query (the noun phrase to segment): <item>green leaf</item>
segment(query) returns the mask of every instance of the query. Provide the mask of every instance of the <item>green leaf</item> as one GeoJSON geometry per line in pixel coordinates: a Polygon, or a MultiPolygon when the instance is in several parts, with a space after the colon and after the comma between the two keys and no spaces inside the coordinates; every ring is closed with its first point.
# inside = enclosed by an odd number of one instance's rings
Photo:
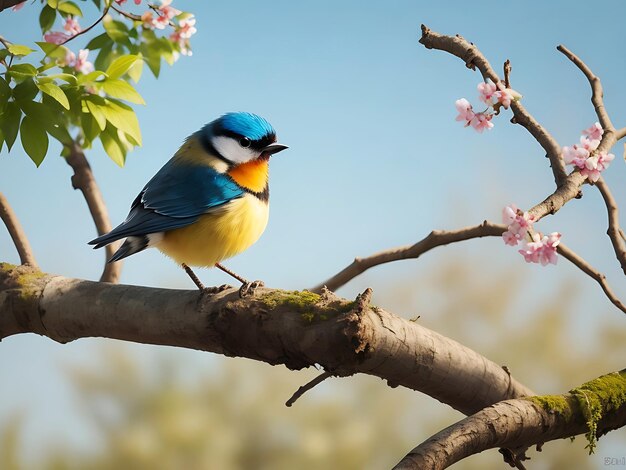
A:
{"type": "Polygon", "coordinates": [[[99,0],[92,0],[94,4],[95,4],[98,9],[102,8],[101,7],[101,1],[99,0]]]}
{"type": "Polygon", "coordinates": [[[99,135],[104,149],[109,156],[118,166],[123,167],[125,162],[125,158],[126,150],[122,143],[118,140],[117,130],[111,126],[107,126],[104,132],[99,135]]]}
{"type": "Polygon", "coordinates": [[[74,3],[70,1],[64,1],[66,2],[58,3],[57,10],[71,16],[78,16],[82,18],[83,14],[80,8],[74,3]]]}
{"type": "Polygon", "coordinates": [[[110,64],[117,54],[113,50],[113,43],[105,44],[100,50],[94,62],[94,66],[96,70],[106,70],[110,64]]]}
{"type": "Polygon", "coordinates": [[[0,115],[0,128],[3,132],[5,141],[8,149],[10,151],[16,139],[20,125],[20,121],[23,113],[15,102],[9,102],[6,107],[2,115],[0,115]]]}
{"type": "Polygon", "coordinates": [[[8,100],[11,95],[11,89],[10,87],[4,78],[0,77],[0,101],[4,102],[8,101],[8,100]]]}
{"type": "Polygon", "coordinates": [[[139,93],[128,83],[122,80],[113,80],[109,79],[102,82],[99,86],[106,94],[114,98],[120,99],[137,104],[145,104],[145,102],[139,93]]]}
{"type": "Polygon", "coordinates": [[[67,47],[60,45],[55,44],[41,41],[36,43],[45,54],[49,57],[57,59],[62,59],[66,56],[69,51],[67,47]]]}
{"type": "Polygon", "coordinates": [[[137,55],[124,55],[115,59],[106,70],[107,75],[112,79],[117,79],[126,74],[129,69],[140,59],[137,55]]]}
{"type": "MultiPolygon", "coordinates": [[[[77,78],[74,75],[66,73],[58,73],[60,74],[56,74],[50,75],[44,78],[51,79],[57,79],[62,80],[72,85],[76,85],[78,82],[77,78]]],[[[41,80],[41,77],[38,79],[41,80]]]]}
{"type": "Polygon", "coordinates": [[[1,152],[3,147],[4,141],[4,136],[0,128],[0,150],[1,152]]]}
{"type": "Polygon", "coordinates": [[[101,48],[108,44],[112,44],[111,38],[109,37],[107,33],[103,33],[93,38],[85,48],[91,50],[96,50],[101,48]]]}
{"type": "Polygon", "coordinates": [[[19,56],[25,56],[35,51],[29,47],[25,45],[14,44],[10,44],[8,47],[9,52],[14,55],[19,56]]]}
{"type": "Polygon", "coordinates": [[[96,70],[94,71],[89,73],[85,75],[81,76],[78,77],[78,83],[79,85],[90,84],[95,83],[98,78],[102,77],[107,78],[107,74],[104,72],[100,70],[96,70]]]}
{"type": "Polygon", "coordinates": [[[129,42],[128,39],[129,31],[127,26],[123,22],[115,20],[105,18],[104,23],[104,27],[106,32],[111,39],[115,42],[120,42],[125,43],[129,42]]]}
{"type": "Polygon", "coordinates": [[[151,48],[146,44],[142,43],[140,47],[141,52],[143,56],[145,62],[155,77],[158,78],[160,72],[161,58],[159,52],[151,48]]]}
{"type": "Polygon", "coordinates": [[[133,110],[128,106],[115,100],[107,99],[105,102],[105,106],[101,108],[108,122],[117,128],[120,129],[130,136],[139,145],[141,145],[141,133],[138,120],[133,110]]]}
{"type": "Polygon", "coordinates": [[[35,82],[32,78],[28,78],[28,79],[15,86],[12,93],[15,101],[20,102],[29,102],[33,100],[38,93],[38,89],[35,82]]]}
{"type": "Polygon", "coordinates": [[[54,99],[62,105],[65,109],[69,110],[70,106],[67,97],[61,88],[54,83],[50,82],[51,83],[38,83],[37,85],[40,90],[48,95],[54,99]]]}
{"type": "Polygon", "coordinates": [[[57,9],[58,5],[58,0],[47,0],[47,5],[54,9],[57,9]]]}
{"type": "Polygon", "coordinates": [[[29,78],[36,76],[37,70],[32,64],[26,63],[20,64],[14,64],[8,69],[7,74],[12,77],[15,81],[19,83],[29,78]]]}
{"type": "Polygon", "coordinates": [[[103,106],[102,106],[91,100],[84,100],[86,106],[88,111],[93,117],[101,130],[104,130],[106,126],[106,117],[103,110],[103,106]]]}
{"type": "Polygon", "coordinates": [[[54,24],[56,17],[56,10],[47,5],[45,5],[41,12],[39,16],[39,23],[43,34],[44,33],[50,30],[54,24]]]}
{"type": "Polygon", "coordinates": [[[63,114],[59,112],[62,108],[58,104],[56,100],[49,99],[42,102],[38,102],[34,101],[30,102],[20,103],[20,106],[25,114],[31,119],[35,121],[57,140],[64,144],[69,143],[72,139],[67,129],[67,123],[64,118],[63,114]]]}
{"type": "Polygon", "coordinates": [[[127,73],[132,80],[137,84],[140,79],[142,74],[143,68],[143,60],[137,60],[133,66],[127,71],[127,73]]]}
{"type": "Polygon", "coordinates": [[[82,145],[86,148],[90,148],[91,144],[97,137],[101,131],[99,125],[91,114],[87,113],[81,113],[81,125],[85,141],[82,145]]]}
{"type": "Polygon", "coordinates": [[[24,149],[34,163],[35,163],[38,168],[46,156],[49,142],[48,136],[44,128],[36,121],[27,116],[25,116],[20,126],[20,134],[22,145],[24,149]]]}

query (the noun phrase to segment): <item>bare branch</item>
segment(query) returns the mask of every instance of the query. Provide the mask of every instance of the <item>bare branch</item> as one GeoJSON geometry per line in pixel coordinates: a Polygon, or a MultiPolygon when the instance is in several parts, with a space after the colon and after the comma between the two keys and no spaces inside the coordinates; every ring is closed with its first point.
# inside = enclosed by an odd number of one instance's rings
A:
{"type": "Polygon", "coordinates": [[[599,190],[604,200],[607,209],[608,219],[608,227],[607,234],[611,241],[617,258],[625,275],[626,273],[626,247],[619,222],[618,206],[607,184],[602,177],[594,184],[599,190]]]}
{"type": "Polygon", "coordinates": [[[559,244],[558,248],[558,252],[592,278],[598,282],[608,299],[619,309],[626,314],[626,307],[616,296],[606,281],[606,276],[595,269],[577,254],[565,246],[559,244]]]}
{"type": "Polygon", "coordinates": [[[27,237],[16,215],[9,204],[5,196],[0,192],[0,218],[4,223],[12,239],[20,258],[21,263],[32,267],[38,270],[38,266],[27,237]]]}
{"type": "MultiPolygon", "coordinates": [[[[429,49],[435,49],[447,52],[463,60],[468,68],[474,69],[478,68],[484,79],[490,78],[496,85],[500,80],[488,61],[477,47],[460,36],[445,36],[431,30],[422,24],[422,36],[419,42],[429,49]]],[[[561,147],[553,136],[535,120],[519,101],[512,101],[511,106],[514,115],[512,122],[519,124],[528,130],[545,151],[549,159],[557,187],[563,185],[567,175],[561,155],[561,147]]]]}
{"type": "Polygon", "coordinates": [[[305,393],[333,375],[328,372],[324,372],[306,384],[298,388],[298,389],[290,398],[285,404],[288,407],[290,407],[305,393]]]}
{"type": "Polygon", "coordinates": [[[103,337],[152,344],[169,345],[249,358],[271,364],[284,364],[291,369],[300,369],[318,364],[333,376],[348,376],[359,372],[383,378],[392,386],[401,385],[427,394],[467,415],[499,401],[533,394],[498,365],[453,340],[369,304],[363,294],[356,302],[340,298],[327,291],[320,295],[307,292],[291,292],[260,288],[252,296],[241,299],[236,288],[214,295],[204,295],[196,291],[171,290],[93,282],[48,275],[28,268],[0,264],[0,339],[13,334],[32,332],[63,342],[89,337],[103,337]]]}
{"type": "MultiPolygon", "coordinates": [[[[462,241],[489,236],[500,236],[508,228],[504,225],[485,221],[478,225],[451,231],[433,231],[426,237],[413,245],[396,248],[380,252],[365,258],[357,258],[348,266],[334,276],[311,290],[318,293],[324,288],[335,290],[342,286],[371,267],[390,262],[409,259],[415,259],[434,248],[462,241]]],[[[592,278],[597,281],[608,298],[617,308],[626,314],[626,307],[616,296],[606,281],[606,276],[595,269],[581,257],[563,244],[559,244],[558,252],[592,278]]],[[[564,184],[559,190],[568,187],[564,184]]]]}
{"type": "Polygon", "coordinates": [[[457,230],[449,231],[440,230],[432,231],[427,237],[412,245],[386,250],[364,258],[356,258],[352,263],[337,274],[312,289],[313,292],[320,292],[324,286],[330,290],[334,291],[365,271],[372,267],[399,260],[415,259],[433,248],[461,241],[488,236],[499,236],[506,230],[506,226],[485,221],[481,224],[457,230]]]}
{"type": "Polygon", "coordinates": [[[523,449],[549,441],[570,437],[589,432],[587,416],[597,413],[600,417],[594,437],[601,436],[610,431],[626,425],[626,402],[622,399],[626,394],[626,379],[624,371],[617,373],[609,374],[587,383],[565,395],[527,398],[503,401],[487,408],[452,425],[436,434],[416,447],[395,466],[395,470],[421,469],[438,470],[443,469],[467,457],[491,448],[502,447],[509,449],[523,449]],[[600,399],[597,395],[593,403],[601,408],[591,410],[585,399],[585,404],[580,400],[581,394],[594,395],[601,391],[611,396],[621,396],[622,400],[600,399]],[[609,390],[607,383],[602,383],[608,379],[614,388],[609,390]],[[559,409],[554,409],[555,403],[559,409]]]}
{"type": "Polygon", "coordinates": [[[588,80],[591,86],[592,92],[591,100],[600,123],[602,127],[605,131],[613,131],[615,130],[610,118],[605,108],[603,100],[603,89],[600,80],[582,60],[563,45],[557,46],[557,50],[562,53],[581,70],[588,80]]]}
{"type": "MultiPolygon", "coordinates": [[[[73,188],[81,191],[86,201],[97,230],[98,235],[103,235],[111,230],[111,225],[107,209],[101,193],[93,175],[91,168],[80,146],[74,142],[71,147],[69,156],[66,159],[67,163],[73,168],[74,174],[71,179],[73,188]]],[[[122,264],[121,262],[111,263],[106,262],[111,257],[118,247],[119,243],[113,243],[106,246],[105,253],[105,265],[100,281],[115,283],[119,281],[122,264]]]]}

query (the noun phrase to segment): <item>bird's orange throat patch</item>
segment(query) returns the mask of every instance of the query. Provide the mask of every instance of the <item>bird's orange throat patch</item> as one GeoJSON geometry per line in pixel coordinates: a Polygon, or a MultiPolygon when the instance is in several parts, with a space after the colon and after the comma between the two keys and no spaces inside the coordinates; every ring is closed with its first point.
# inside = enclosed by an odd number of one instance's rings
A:
{"type": "Polygon", "coordinates": [[[255,160],[238,165],[228,171],[228,175],[238,184],[244,188],[256,193],[262,192],[267,187],[269,172],[269,164],[268,160],[260,159],[255,160]]]}

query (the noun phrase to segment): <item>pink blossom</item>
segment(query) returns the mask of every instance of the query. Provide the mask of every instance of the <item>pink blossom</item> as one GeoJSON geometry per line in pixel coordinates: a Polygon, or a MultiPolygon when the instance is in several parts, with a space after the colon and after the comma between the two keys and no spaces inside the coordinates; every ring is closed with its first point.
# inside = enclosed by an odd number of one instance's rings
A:
{"type": "MultiPolygon", "coordinates": [[[[128,0],[115,0],[115,2],[119,5],[123,5],[128,0]]],[[[141,0],[134,0],[134,2],[137,6],[138,5],[141,3],[141,0]]]]}
{"type": "Polygon", "coordinates": [[[595,122],[591,127],[582,131],[582,134],[586,136],[591,140],[596,140],[600,141],[604,132],[599,122],[595,122]]]}
{"type": "Polygon", "coordinates": [[[190,18],[184,19],[179,22],[179,29],[177,30],[179,37],[184,39],[188,39],[198,31],[195,27],[196,20],[192,15],[190,18]]]}
{"type": "Polygon", "coordinates": [[[581,168],[580,173],[587,177],[592,182],[596,182],[600,177],[600,173],[608,167],[610,163],[615,157],[613,154],[608,154],[603,152],[587,159],[583,168],[581,168]]]}
{"type": "Polygon", "coordinates": [[[471,118],[470,124],[477,132],[482,133],[485,129],[489,130],[495,126],[491,121],[493,114],[481,112],[482,113],[476,113],[472,119],[471,118]]]}
{"type": "Polygon", "coordinates": [[[519,235],[514,233],[507,230],[502,235],[502,237],[506,245],[515,246],[519,243],[520,239],[519,235]]]}
{"type": "Polygon", "coordinates": [[[94,65],[87,60],[89,52],[89,49],[81,49],[78,54],[78,58],[72,51],[68,51],[63,61],[59,63],[59,65],[72,67],[76,70],[84,74],[94,71],[94,65]]]}
{"type": "Polygon", "coordinates": [[[80,32],[82,30],[77,20],[72,17],[67,17],[64,26],[65,32],[66,30],[69,35],[75,35],[80,32]]]}
{"type": "Polygon", "coordinates": [[[518,215],[519,210],[515,204],[509,204],[503,208],[502,213],[502,217],[503,223],[507,225],[511,225],[516,219],[518,215]]]}
{"type": "Polygon", "coordinates": [[[505,109],[509,108],[512,101],[516,101],[520,99],[522,95],[516,91],[510,88],[506,88],[505,86],[498,82],[498,89],[500,89],[493,94],[497,102],[502,105],[505,109]]]}
{"type": "Polygon", "coordinates": [[[588,150],[575,144],[571,147],[567,146],[563,147],[563,158],[566,164],[570,165],[571,164],[581,168],[585,167],[585,161],[589,156],[590,154],[588,150]]]}
{"type": "Polygon", "coordinates": [[[532,241],[524,243],[523,248],[518,251],[522,255],[527,263],[539,263],[543,266],[557,263],[557,247],[560,242],[561,234],[557,232],[554,232],[547,236],[542,236],[542,234],[538,233],[533,234],[532,241]]]}
{"type": "Polygon", "coordinates": [[[507,231],[502,234],[504,242],[508,245],[516,246],[516,245],[525,238],[527,233],[532,230],[533,222],[534,218],[528,212],[524,212],[518,208],[513,204],[504,207],[502,213],[503,223],[508,226],[507,231]]]}
{"type": "Polygon", "coordinates": [[[580,147],[584,148],[585,149],[590,153],[598,147],[600,143],[600,140],[597,140],[591,139],[585,136],[581,136],[580,139],[580,147]]]}
{"type": "Polygon", "coordinates": [[[25,1],[22,2],[17,4],[12,7],[12,11],[18,11],[24,7],[26,3],[25,1]]]}
{"type": "Polygon", "coordinates": [[[464,98],[458,100],[456,100],[455,103],[456,108],[459,114],[456,118],[456,121],[466,121],[466,125],[469,125],[469,122],[473,119],[475,115],[472,109],[472,105],[464,98]]]}
{"type": "Polygon", "coordinates": [[[479,83],[477,87],[479,94],[479,99],[483,102],[488,105],[493,105],[498,100],[494,100],[494,95],[498,89],[491,79],[487,79],[487,81],[479,83]]]}
{"type": "Polygon", "coordinates": [[[45,34],[44,35],[44,41],[55,44],[61,44],[68,40],[71,37],[67,34],[62,32],[54,31],[52,31],[45,34]]]}

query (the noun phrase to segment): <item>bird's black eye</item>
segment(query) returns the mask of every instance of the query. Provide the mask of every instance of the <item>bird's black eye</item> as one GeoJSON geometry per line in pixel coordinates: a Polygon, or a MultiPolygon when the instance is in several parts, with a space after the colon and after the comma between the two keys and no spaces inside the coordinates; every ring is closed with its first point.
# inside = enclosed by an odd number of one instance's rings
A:
{"type": "Polygon", "coordinates": [[[246,148],[250,147],[251,143],[251,141],[249,138],[245,137],[242,137],[239,142],[241,146],[241,147],[246,148]]]}

